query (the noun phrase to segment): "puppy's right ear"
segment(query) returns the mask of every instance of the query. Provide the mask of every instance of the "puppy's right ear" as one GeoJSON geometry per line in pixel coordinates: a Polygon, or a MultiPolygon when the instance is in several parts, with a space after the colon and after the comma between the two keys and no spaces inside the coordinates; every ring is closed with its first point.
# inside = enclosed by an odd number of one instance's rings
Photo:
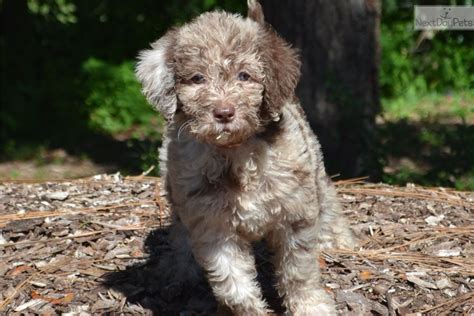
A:
{"type": "Polygon", "coordinates": [[[167,120],[171,120],[177,109],[177,99],[175,91],[175,76],[173,68],[173,48],[175,41],[175,30],[171,30],[157,41],[152,44],[152,49],[142,51],[139,53],[138,60],[135,71],[137,77],[142,85],[142,92],[155,109],[159,111],[167,120]]]}

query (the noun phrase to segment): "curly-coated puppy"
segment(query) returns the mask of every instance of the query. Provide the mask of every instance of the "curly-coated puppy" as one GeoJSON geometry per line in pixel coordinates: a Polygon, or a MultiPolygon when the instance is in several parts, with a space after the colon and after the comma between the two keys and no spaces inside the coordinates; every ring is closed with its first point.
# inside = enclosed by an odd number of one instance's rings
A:
{"type": "Polygon", "coordinates": [[[237,315],[264,315],[269,311],[256,281],[256,270],[250,242],[265,238],[273,252],[279,292],[289,315],[335,315],[334,301],[319,284],[318,247],[353,247],[354,241],[347,223],[343,218],[334,187],[325,172],[319,143],[309,127],[302,109],[296,100],[294,92],[299,76],[300,63],[296,52],[264,22],[261,7],[255,0],[249,0],[249,18],[223,12],[205,13],[189,23],[171,30],[152,45],[152,49],[141,52],[136,72],[143,86],[143,92],[151,104],[164,115],[168,122],[167,134],[160,153],[161,166],[171,207],[187,231],[195,259],[203,267],[217,300],[228,307],[237,315]]]}

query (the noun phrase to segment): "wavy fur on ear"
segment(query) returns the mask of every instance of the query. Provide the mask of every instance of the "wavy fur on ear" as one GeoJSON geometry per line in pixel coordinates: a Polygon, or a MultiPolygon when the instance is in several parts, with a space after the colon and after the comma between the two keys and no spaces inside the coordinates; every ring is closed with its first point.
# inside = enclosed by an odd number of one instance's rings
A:
{"type": "Polygon", "coordinates": [[[300,67],[301,63],[297,51],[277,34],[268,23],[262,28],[264,33],[262,37],[261,57],[265,67],[264,92],[264,115],[269,115],[271,119],[275,119],[280,114],[281,110],[285,103],[293,101],[295,96],[294,92],[300,76],[300,67]]]}
{"type": "Polygon", "coordinates": [[[152,49],[141,51],[138,57],[138,62],[136,68],[136,76],[142,84],[142,92],[157,111],[159,111],[167,120],[171,120],[175,113],[177,108],[177,97],[174,89],[175,83],[175,76],[173,68],[172,48],[174,45],[176,31],[171,30],[157,41],[151,45],[152,49]]]}

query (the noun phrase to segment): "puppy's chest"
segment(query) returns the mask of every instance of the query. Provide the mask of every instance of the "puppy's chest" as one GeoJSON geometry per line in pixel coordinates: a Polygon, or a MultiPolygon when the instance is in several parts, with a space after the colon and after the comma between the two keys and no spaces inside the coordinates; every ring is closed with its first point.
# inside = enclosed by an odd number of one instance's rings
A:
{"type": "Polygon", "coordinates": [[[278,219],[281,211],[281,199],[272,188],[274,187],[275,179],[269,178],[265,169],[259,169],[258,164],[252,162],[249,164],[229,169],[223,176],[223,187],[225,199],[228,199],[228,208],[224,211],[228,213],[232,225],[236,231],[250,239],[260,239],[278,219]]]}
{"type": "Polygon", "coordinates": [[[222,155],[204,150],[193,150],[193,155],[186,155],[182,153],[175,157],[186,157],[187,161],[173,161],[174,165],[178,164],[181,168],[172,167],[171,178],[175,185],[175,194],[182,192],[182,198],[177,202],[181,204],[181,217],[193,217],[200,214],[208,218],[214,218],[228,223],[239,233],[249,239],[259,239],[283,220],[283,213],[287,220],[290,212],[296,214],[300,209],[300,205],[306,205],[312,192],[308,190],[310,179],[301,172],[305,159],[300,163],[288,158],[279,151],[275,151],[263,142],[255,142],[230,154],[222,155]]]}
{"type": "Polygon", "coordinates": [[[287,208],[288,204],[294,204],[287,196],[290,187],[294,189],[299,187],[298,179],[294,176],[293,171],[280,166],[271,154],[267,151],[267,155],[250,155],[245,159],[241,159],[237,156],[227,165],[222,168],[219,177],[213,181],[211,176],[207,181],[211,187],[209,191],[214,191],[215,198],[224,200],[224,209],[218,211],[223,213],[237,232],[249,239],[258,239],[262,237],[281,220],[282,209],[287,208]]]}

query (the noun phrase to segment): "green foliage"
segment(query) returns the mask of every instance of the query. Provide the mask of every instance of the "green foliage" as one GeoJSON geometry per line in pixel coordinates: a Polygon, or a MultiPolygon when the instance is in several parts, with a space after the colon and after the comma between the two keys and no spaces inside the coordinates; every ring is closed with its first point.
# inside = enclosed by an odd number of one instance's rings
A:
{"type": "MultiPolygon", "coordinates": [[[[112,135],[115,139],[124,140],[131,159],[134,163],[122,168],[122,172],[133,173],[144,171],[157,164],[157,149],[161,141],[164,121],[160,114],[152,109],[140,91],[141,87],[134,74],[134,61],[126,61],[116,64],[95,58],[90,58],[82,64],[85,87],[84,104],[89,115],[88,122],[89,126],[92,130],[105,135],[112,135]]],[[[158,175],[158,168],[149,175],[158,175]]]]}
{"type": "Polygon", "coordinates": [[[141,138],[148,137],[154,135],[161,125],[163,121],[157,112],[153,111],[151,107],[140,92],[140,84],[135,78],[133,69],[135,64],[131,61],[126,61],[116,65],[94,58],[89,58],[83,65],[83,70],[86,76],[87,88],[87,94],[85,98],[85,104],[88,109],[90,127],[98,131],[111,134],[115,134],[127,132],[135,128],[132,132],[131,136],[141,138]]]}
{"type": "Polygon", "coordinates": [[[413,31],[413,20],[401,21],[382,21],[381,30],[381,44],[382,54],[380,72],[380,84],[382,92],[383,100],[404,96],[408,98],[425,94],[429,92],[437,92],[444,93],[454,90],[468,90],[474,88],[474,50],[467,44],[473,40],[473,35],[465,32],[446,34],[450,32],[426,33],[413,31]]]}
{"type": "MultiPolygon", "coordinates": [[[[405,1],[399,2],[392,0],[383,0],[383,13],[381,24],[381,46],[382,54],[380,72],[380,82],[383,98],[387,99],[405,96],[411,97],[424,94],[428,92],[437,92],[444,93],[454,90],[468,90],[474,88],[474,51],[471,46],[474,39],[472,32],[448,31],[441,32],[431,31],[413,31],[413,6],[417,4],[424,4],[417,1],[405,1]]],[[[463,5],[465,1],[457,1],[459,5],[463,5]]]]}
{"type": "Polygon", "coordinates": [[[54,19],[58,21],[63,24],[73,23],[77,23],[77,18],[75,14],[76,9],[76,5],[70,0],[27,0],[28,9],[34,14],[43,16],[47,19],[54,19]]]}

